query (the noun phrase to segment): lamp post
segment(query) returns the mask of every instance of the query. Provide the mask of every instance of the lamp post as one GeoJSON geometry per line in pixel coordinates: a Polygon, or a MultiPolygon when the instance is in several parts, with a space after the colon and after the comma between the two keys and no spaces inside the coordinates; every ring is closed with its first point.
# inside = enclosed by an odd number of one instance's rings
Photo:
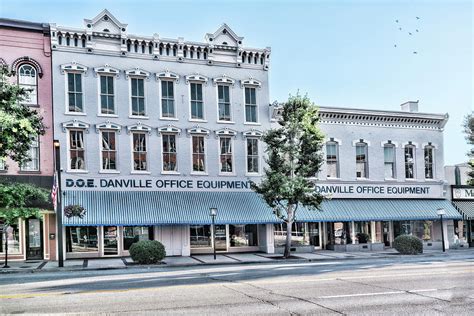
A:
{"type": "Polygon", "coordinates": [[[213,241],[212,239],[213,248],[214,260],[216,260],[216,255],[215,238],[215,218],[217,215],[217,208],[213,207],[211,207],[210,210],[210,214],[212,221],[212,233],[213,241]]]}
{"type": "Polygon", "coordinates": [[[59,140],[54,140],[53,145],[54,143],[55,165],[55,171],[57,176],[57,180],[58,186],[56,199],[57,203],[56,212],[57,232],[58,254],[58,267],[64,267],[63,248],[63,237],[62,216],[63,212],[62,211],[62,200],[61,179],[60,156],[60,144],[59,140]]]}
{"type": "Polygon", "coordinates": [[[437,215],[440,216],[441,227],[442,239],[442,247],[444,253],[445,251],[445,244],[444,233],[443,220],[443,216],[447,214],[446,213],[445,209],[441,208],[440,207],[437,211],[437,215]]]}

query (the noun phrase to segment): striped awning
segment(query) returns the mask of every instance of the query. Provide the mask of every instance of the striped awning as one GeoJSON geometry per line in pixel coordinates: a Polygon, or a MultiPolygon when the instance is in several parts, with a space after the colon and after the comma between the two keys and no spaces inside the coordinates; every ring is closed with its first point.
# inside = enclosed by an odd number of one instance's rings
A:
{"type": "MultiPolygon", "coordinates": [[[[64,191],[63,206],[78,204],[86,208],[86,215],[82,218],[74,217],[68,218],[63,215],[63,225],[68,226],[109,226],[182,225],[186,224],[197,225],[210,224],[209,207],[216,207],[218,211],[216,218],[216,224],[255,224],[276,223],[280,222],[273,213],[272,209],[254,192],[204,192],[138,191],[64,191]]],[[[296,220],[300,222],[371,221],[416,220],[436,220],[440,218],[436,213],[437,209],[442,208],[446,210],[445,219],[462,219],[461,215],[448,200],[408,199],[334,199],[323,202],[321,211],[313,211],[302,207],[298,208],[296,220]]]]}
{"type": "Polygon", "coordinates": [[[474,220],[474,201],[453,201],[453,203],[458,210],[463,214],[464,218],[470,220],[474,220]]]}

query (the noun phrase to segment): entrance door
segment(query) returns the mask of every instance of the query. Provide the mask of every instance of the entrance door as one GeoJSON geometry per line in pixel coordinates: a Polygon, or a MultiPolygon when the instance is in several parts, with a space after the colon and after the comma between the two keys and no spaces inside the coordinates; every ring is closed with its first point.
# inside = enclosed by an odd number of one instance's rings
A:
{"type": "Polygon", "coordinates": [[[390,227],[389,222],[383,222],[383,240],[384,244],[386,247],[390,247],[390,227]]]}
{"type": "Polygon", "coordinates": [[[215,225],[215,243],[216,251],[227,251],[227,238],[226,225],[215,225]]]}
{"type": "Polygon", "coordinates": [[[118,231],[116,226],[106,226],[102,229],[104,229],[104,255],[118,255],[118,231]]]}
{"type": "Polygon", "coordinates": [[[321,249],[320,234],[321,223],[308,223],[308,229],[310,241],[310,245],[314,246],[316,248],[321,249]]]}
{"type": "Polygon", "coordinates": [[[42,228],[42,224],[40,219],[35,218],[27,219],[26,228],[27,228],[26,235],[26,260],[43,260],[43,247],[42,228]]]}

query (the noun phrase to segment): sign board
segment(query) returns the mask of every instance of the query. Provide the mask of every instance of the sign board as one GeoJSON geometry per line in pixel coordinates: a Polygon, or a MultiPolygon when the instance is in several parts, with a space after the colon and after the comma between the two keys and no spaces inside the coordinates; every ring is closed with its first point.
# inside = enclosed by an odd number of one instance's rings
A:
{"type": "Polygon", "coordinates": [[[474,187],[472,186],[452,186],[452,199],[455,200],[473,200],[474,202],[474,187]]]}

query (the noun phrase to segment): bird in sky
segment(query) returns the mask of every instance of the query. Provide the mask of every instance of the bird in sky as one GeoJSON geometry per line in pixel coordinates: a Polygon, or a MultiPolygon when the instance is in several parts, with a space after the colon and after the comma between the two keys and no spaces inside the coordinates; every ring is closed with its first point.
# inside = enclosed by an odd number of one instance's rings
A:
{"type": "Polygon", "coordinates": [[[417,30],[416,28],[416,32],[419,32],[418,28],[417,30]]]}
{"type": "Polygon", "coordinates": [[[395,20],[396,23],[400,22],[398,21],[400,20],[395,20]]]}
{"type": "Polygon", "coordinates": [[[416,51],[414,51],[413,54],[418,54],[418,52],[416,51]]]}
{"type": "Polygon", "coordinates": [[[410,32],[408,32],[409,35],[414,35],[410,32]]]}
{"type": "Polygon", "coordinates": [[[417,16],[416,15],[416,19],[419,20],[421,18],[417,16]]]}
{"type": "Polygon", "coordinates": [[[396,48],[397,46],[395,43],[394,47],[396,48]]]}
{"type": "Polygon", "coordinates": [[[402,29],[400,26],[399,28],[400,32],[402,29]]]}

